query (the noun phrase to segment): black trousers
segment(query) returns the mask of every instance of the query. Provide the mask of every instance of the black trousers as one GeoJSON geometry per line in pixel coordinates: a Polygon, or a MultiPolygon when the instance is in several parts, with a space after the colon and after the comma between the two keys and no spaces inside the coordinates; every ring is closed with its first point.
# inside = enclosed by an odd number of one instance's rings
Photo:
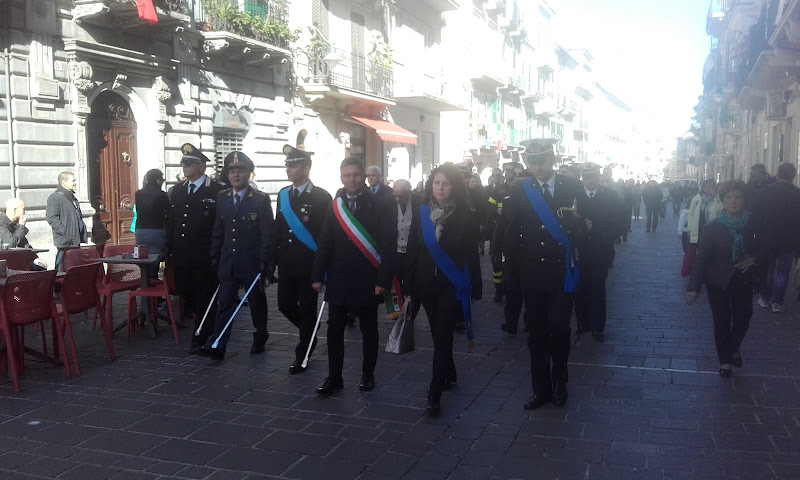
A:
{"type": "MultiPolygon", "coordinates": [[[[407,295],[407,292],[411,291],[409,283],[410,281],[408,271],[408,266],[405,257],[406,254],[397,252],[397,264],[401,272],[398,278],[399,278],[401,285],[401,289],[404,295],[407,295]]],[[[421,307],[421,302],[418,294],[416,297],[412,296],[408,306],[411,310],[411,318],[412,322],[415,320],[421,307]]]]}
{"type": "Polygon", "coordinates": [[[554,387],[564,388],[568,380],[568,369],[567,365],[570,349],[570,338],[571,334],[570,323],[574,301],[574,294],[557,291],[542,290],[537,284],[542,280],[529,278],[523,272],[522,287],[525,309],[525,321],[528,327],[528,344],[531,360],[531,376],[533,393],[538,396],[548,397],[554,387]]]}
{"type": "Polygon", "coordinates": [[[744,283],[739,277],[735,276],[726,290],[722,290],[711,286],[707,286],[707,294],[711,308],[714,327],[714,332],[716,347],[720,364],[730,363],[732,354],[738,352],[749,326],[753,311],[753,289],[751,284],[744,283]]]}
{"type": "MultiPolygon", "coordinates": [[[[199,326],[219,283],[216,273],[209,267],[192,268],[176,267],[175,272],[175,280],[177,292],[183,299],[187,314],[195,314],[195,332],[199,326]]],[[[217,301],[215,300],[210,309],[199,335],[192,335],[192,345],[204,345],[213,331],[217,312],[217,301]]]]}
{"type": "Polygon", "coordinates": [[[606,298],[606,285],[609,269],[605,267],[583,262],[580,266],[580,282],[575,301],[575,310],[578,328],[587,328],[595,332],[603,332],[605,328],[607,315],[606,298]]]}
{"type": "Polygon", "coordinates": [[[377,302],[376,305],[354,309],[341,305],[330,305],[329,311],[327,337],[329,366],[329,378],[333,380],[341,380],[344,360],[344,334],[347,323],[346,317],[349,312],[359,319],[359,325],[362,335],[362,350],[363,354],[362,367],[362,375],[373,375],[377,359],[379,341],[377,325],[378,307],[377,302]]]}
{"type": "MultiPolygon", "coordinates": [[[[224,349],[230,337],[233,324],[222,333],[223,329],[230,319],[239,302],[238,292],[240,288],[249,288],[255,276],[251,278],[226,278],[220,279],[220,288],[218,296],[218,309],[213,333],[208,339],[206,344],[209,348],[217,338],[221,338],[217,348],[224,349]]],[[[253,288],[247,298],[250,308],[253,326],[258,334],[268,337],[267,328],[267,318],[268,314],[264,282],[262,278],[253,288]]]]}
{"type": "Polygon", "coordinates": [[[503,280],[506,298],[506,302],[504,306],[504,322],[514,330],[518,328],[520,315],[522,311],[523,301],[522,288],[521,286],[519,272],[512,269],[506,268],[505,276],[503,280]]]}
{"type": "Polygon", "coordinates": [[[646,213],[647,217],[646,230],[656,230],[658,226],[659,217],[660,213],[660,207],[653,208],[646,206],[646,213]]]}
{"type": "Polygon", "coordinates": [[[457,377],[453,356],[453,335],[456,323],[463,321],[463,315],[460,303],[455,296],[455,290],[451,284],[444,285],[443,279],[437,286],[430,291],[423,293],[422,304],[425,309],[429,322],[434,344],[434,349],[432,367],[432,374],[429,393],[432,399],[440,398],[443,384],[446,379],[455,381],[457,377]]]}
{"type": "MultiPolygon", "coordinates": [[[[281,275],[278,284],[278,309],[299,331],[299,341],[295,349],[295,360],[298,365],[305,357],[309,344],[312,340],[313,331],[316,323],[318,294],[311,286],[310,276],[294,277],[287,275],[281,275]]],[[[313,340],[316,345],[316,339],[313,340]]]]}

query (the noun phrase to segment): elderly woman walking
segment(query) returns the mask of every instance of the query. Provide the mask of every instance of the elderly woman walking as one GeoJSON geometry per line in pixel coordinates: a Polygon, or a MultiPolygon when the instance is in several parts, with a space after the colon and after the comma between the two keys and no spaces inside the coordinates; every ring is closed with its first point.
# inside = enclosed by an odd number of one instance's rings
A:
{"type": "Polygon", "coordinates": [[[753,310],[753,291],[752,278],[755,273],[754,244],[754,236],[749,224],[749,214],[744,211],[746,186],[741,180],[734,180],[721,184],[719,194],[724,208],[716,218],[704,225],[686,294],[686,302],[691,305],[696,301],[702,283],[706,284],[708,297],[712,313],[715,341],[720,364],[719,375],[730,378],[732,366],[742,367],[742,359],[739,349],[748,329],[753,310]]]}

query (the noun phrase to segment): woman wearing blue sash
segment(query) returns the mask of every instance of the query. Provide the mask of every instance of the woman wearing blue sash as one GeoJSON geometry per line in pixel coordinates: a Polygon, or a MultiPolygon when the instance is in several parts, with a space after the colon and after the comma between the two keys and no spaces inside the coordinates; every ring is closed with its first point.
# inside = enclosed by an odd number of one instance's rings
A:
{"type": "Polygon", "coordinates": [[[444,165],[434,169],[427,180],[419,215],[415,215],[411,226],[406,258],[411,290],[409,294],[420,299],[428,317],[434,342],[432,377],[429,389],[427,411],[431,415],[437,415],[440,410],[441,392],[451,387],[457,382],[457,374],[453,358],[453,335],[456,323],[466,320],[463,315],[469,315],[469,299],[481,299],[482,291],[477,243],[479,236],[478,224],[469,207],[461,172],[451,165],[444,165]]]}

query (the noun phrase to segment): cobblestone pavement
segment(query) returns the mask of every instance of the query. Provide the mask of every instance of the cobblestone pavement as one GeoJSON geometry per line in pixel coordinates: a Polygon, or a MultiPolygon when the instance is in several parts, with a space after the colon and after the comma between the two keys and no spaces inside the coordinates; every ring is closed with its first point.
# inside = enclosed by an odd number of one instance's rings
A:
{"type": "MultiPolygon", "coordinates": [[[[360,349],[358,328],[349,329],[344,392],[331,399],[316,398],[312,391],[327,376],[323,327],[321,346],[305,374],[288,376],[297,331],[275,311],[275,288],[270,288],[271,334],[266,355],[249,356],[249,318],[238,318],[226,361],[220,365],[186,353],[190,329],[181,330],[183,344],[176,346],[168,329],[161,329],[156,340],[139,331],[128,344],[122,334],[116,337],[118,361],[108,362],[102,336],[79,314],[74,320],[84,374],[67,380],[61,369],[29,360],[20,395],[5,380],[0,385],[0,479],[268,479],[571,479],[743,479],[800,478],[800,394],[798,390],[798,309],[790,290],[787,313],[774,315],[758,308],[742,350],[744,365],[730,380],[718,377],[709,308],[704,298],[690,308],[683,303],[683,281],[678,274],[682,254],[671,214],[657,233],[644,233],[644,220],[635,221],[628,243],[618,246],[616,262],[609,278],[609,341],[599,345],[587,334],[574,346],[570,366],[569,401],[563,410],[549,406],[530,413],[521,408],[530,393],[529,360],[523,335],[509,336],[499,330],[502,306],[493,304],[489,293],[474,307],[478,349],[468,354],[465,337],[458,335],[455,348],[460,383],[443,397],[443,416],[433,419],[423,415],[433,344],[423,315],[416,324],[417,352],[402,356],[379,354],[376,391],[359,393],[360,349]]],[[[490,265],[484,256],[485,292],[490,292],[490,265]]],[[[386,339],[392,322],[382,320],[381,335],[386,339]]]]}

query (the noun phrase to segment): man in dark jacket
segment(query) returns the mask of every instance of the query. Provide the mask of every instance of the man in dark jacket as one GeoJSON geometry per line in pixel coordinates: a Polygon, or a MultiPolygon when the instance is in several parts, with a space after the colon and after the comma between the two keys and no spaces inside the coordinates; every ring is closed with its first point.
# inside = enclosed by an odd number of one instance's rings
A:
{"type": "Polygon", "coordinates": [[[265,286],[274,269],[270,255],[274,221],[269,195],[252,189],[249,185],[249,175],[254,169],[253,163],[243,152],[233,151],[225,159],[230,189],[222,191],[217,197],[217,208],[210,253],[212,268],[216,269],[220,284],[218,299],[218,308],[214,331],[199,354],[219,361],[223,361],[232,326],[227,326],[237,306],[239,288],[252,288],[247,296],[254,330],[250,354],[259,354],[265,352],[265,345],[269,336],[267,330],[267,309],[265,286]],[[262,277],[253,285],[259,273],[262,277]]]}
{"type": "MultiPolygon", "coordinates": [[[[404,258],[408,249],[412,222],[419,213],[421,195],[412,191],[410,181],[403,179],[399,179],[394,182],[393,189],[395,202],[391,209],[393,221],[397,229],[397,256],[396,263],[398,270],[398,277],[401,283],[401,289],[404,296],[408,294],[410,287],[410,279],[406,262],[404,258]]],[[[421,306],[420,298],[411,297],[409,305],[412,322],[416,317],[421,306]]]]}
{"type": "Polygon", "coordinates": [[[25,205],[21,199],[11,198],[6,201],[5,208],[5,212],[0,213],[0,244],[5,248],[31,248],[26,237],[29,230],[26,226],[25,205]]]}
{"type": "Polygon", "coordinates": [[[392,188],[383,183],[383,176],[380,167],[376,166],[369,166],[366,171],[367,182],[368,182],[370,192],[375,195],[382,198],[388,199],[392,198],[393,192],[392,188]]]}
{"type": "Polygon", "coordinates": [[[645,204],[647,219],[646,232],[656,231],[658,224],[659,216],[664,194],[662,190],[654,180],[651,180],[644,189],[642,196],[645,204]]]}
{"type": "Polygon", "coordinates": [[[299,331],[299,341],[295,349],[295,359],[289,368],[289,374],[302,373],[306,368],[302,364],[309,346],[313,341],[312,352],[316,341],[312,336],[316,321],[318,293],[311,287],[311,271],[317,247],[327,213],[330,211],[332,199],[327,191],[314,185],[309,178],[313,152],[302,151],[285,144],[283,151],[286,156],[285,160],[287,177],[293,183],[281,190],[278,196],[274,238],[275,251],[273,257],[279,271],[278,292],[278,308],[299,331]]]}
{"type": "Polygon", "coordinates": [[[606,321],[606,283],[608,272],[614,257],[614,242],[620,232],[618,218],[620,211],[617,193],[600,184],[600,166],[589,161],[581,166],[582,179],[585,193],[578,197],[578,214],[590,224],[586,240],[580,254],[580,282],[576,297],[575,307],[577,322],[577,333],[591,331],[595,341],[605,341],[608,336],[604,333],[606,321]]]}
{"type": "Polygon", "coordinates": [[[72,172],[61,172],[58,176],[59,187],[47,198],[46,218],[53,231],[53,242],[57,250],[54,268],[56,272],[60,270],[65,250],[70,247],[76,247],[86,241],[86,226],[83,220],[78,200],[75,196],[76,178],[72,172]]]}
{"type": "Polygon", "coordinates": [[[371,193],[364,183],[366,174],[363,160],[349,156],[340,164],[340,176],[343,186],[336,194],[332,212],[327,214],[312,271],[312,286],[319,293],[325,292],[325,299],[329,305],[327,340],[328,338],[329,376],[316,391],[320,396],[328,396],[344,388],[342,373],[344,357],[344,333],[348,310],[358,317],[363,346],[362,376],[359,388],[362,392],[372,390],[375,384],[374,371],[377,359],[379,339],[377,325],[378,306],[385,291],[390,290],[394,271],[397,239],[396,227],[392,222],[391,203],[371,193]]]}
{"type": "Polygon", "coordinates": [[[218,285],[217,273],[212,269],[210,258],[211,239],[217,207],[217,198],[223,186],[204,174],[209,160],[202,152],[192,145],[187,143],[182,146],[183,155],[181,163],[185,180],[171,187],[168,193],[171,202],[166,229],[166,252],[172,255],[171,260],[175,268],[175,281],[178,294],[182,297],[187,308],[186,313],[195,317],[195,330],[190,347],[190,354],[198,354],[212,332],[216,313],[217,302],[211,300],[218,285]],[[208,314],[200,332],[196,333],[207,309],[208,314]]]}
{"type": "Polygon", "coordinates": [[[789,280],[793,259],[798,247],[800,216],[800,190],[792,183],[796,174],[796,167],[791,163],[780,163],[777,174],[777,181],[763,190],[751,216],[755,226],[758,263],[766,265],[764,286],[757,300],[758,305],[764,308],[771,308],[773,313],[779,313],[784,311],[783,303],[789,280]]]}
{"type": "Polygon", "coordinates": [[[747,185],[746,208],[751,211],[755,208],[760,196],[767,187],[775,183],[777,179],[769,175],[764,165],[759,163],[751,166],[749,174],[750,176],[747,185]]]}
{"type": "Polygon", "coordinates": [[[531,358],[532,396],[523,408],[531,410],[536,409],[551,401],[555,406],[562,407],[567,401],[567,365],[570,348],[570,324],[577,280],[575,251],[585,230],[585,223],[566,212],[558,218],[558,209],[568,209],[575,203],[579,195],[586,195],[579,181],[553,173],[555,156],[552,145],[554,140],[539,139],[526,142],[526,160],[535,177],[512,185],[511,197],[503,205],[508,215],[503,250],[507,261],[519,268],[525,308],[525,321],[529,332],[528,343],[531,358]]]}

